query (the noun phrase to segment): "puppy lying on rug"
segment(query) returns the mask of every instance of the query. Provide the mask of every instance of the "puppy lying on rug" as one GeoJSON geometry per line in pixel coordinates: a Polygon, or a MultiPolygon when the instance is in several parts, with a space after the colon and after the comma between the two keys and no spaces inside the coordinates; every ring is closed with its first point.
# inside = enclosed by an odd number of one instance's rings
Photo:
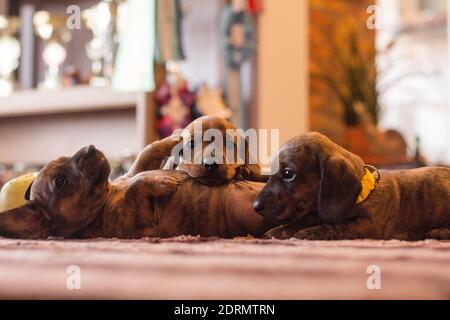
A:
{"type": "Polygon", "coordinates": [[[146,147],[138,156],[127,175],[129,177],[144,171],[159,169],[173,169],[186,172],[189,176],[206,185],[218,185],[225,184],[233,180],[266,181],[267,177],[261,175],[259,165],[251,161],[248,143],[245,139],[236,134],[236,129],[229,121],[213,116],[205,116],[195,120],[184,129],[180,136],[172,136],[153,143],[146,147]],[[208,136],[215,133],[219,134],[220,141],[208,136]],[[232,156],[233,161],[227,161],[227,156],[232,156]],[[186,154],[185,150],[189,151],[190,155],[186,154]],[[243,147],[242,153],[239,147],[243,147]]]}
{"type": "Polygon", "coordinates": [[[279,172],[271,177],[255,201],[254,208],[264,216],[277,220],[279,224],[288,224],[267,232],[267,237],[286,238],[295,237],[300,239],[321,240],[355,239],[360,238],[417,240],[426,238],[445,239],[450,240],[450,169],[435,167],[404,171],[379,171],[364,164],[361,158],[342,148],[320,133],[309,133],[292,139],[279,151],[279,172]]]}
{"type": "Polygon", "coordinates": [[[119,179],[112,183],[108,181],[110,166],[103,153],[91,146],[80,150],[71,158],[63,157],[46,165],[40,172],[31,186],[31,200],[27,205],[0,213],[0,236],[27,239],[44,239],[51,236],[74,238],[114,237],[123,238],[158,237],[168,237],[186,234],[206,236],[230,237],[251,235],[255,236],[262,235],[266,230],[264,219],[253,210],[252,203],[257,192],[261,190],[262,184],[243,181],[231,183],[216,187],[208,187],[197,182],[181,171],[150,171],[140,173],[132,177],[119,179]]]}

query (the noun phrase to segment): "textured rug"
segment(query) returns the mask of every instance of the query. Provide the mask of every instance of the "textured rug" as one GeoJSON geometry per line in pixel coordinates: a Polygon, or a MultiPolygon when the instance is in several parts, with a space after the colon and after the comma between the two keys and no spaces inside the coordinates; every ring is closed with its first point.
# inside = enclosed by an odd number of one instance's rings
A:
{"type": "Polygon", "coordinates": [[[284,241],[245,239],[222,240],[191,237],[180,237],[169,239],[145,239],[129,241],[110,239],[79,241],[58,240],[30,241],[0,239],[0,298],[67,299],[91,298],[122,299],[346,299],[419,299],[450,299],[450,242],[429,241],[415,242],[389,241],[337,241],[333,242],[288,240],[284,241]]]}

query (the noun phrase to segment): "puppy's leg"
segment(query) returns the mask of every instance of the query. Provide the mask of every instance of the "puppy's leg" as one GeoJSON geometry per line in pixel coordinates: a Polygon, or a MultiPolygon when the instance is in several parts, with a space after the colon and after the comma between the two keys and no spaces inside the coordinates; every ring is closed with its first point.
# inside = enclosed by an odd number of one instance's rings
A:
{"type": "Polygon", "coordinates": [[[337,231],[336,227],[334,227],[327,225],[320,225],[322,226],[317,226],[298,231],[294,237],[298,239],[311,240],[336,240],[341,239],[340,234],[341,233],[337,231]]]}
{"type": "Polygon", "coordinates": [[[264,237],[268,239],[288,239],[292,238],[301,230],[313,227],[321,224],[320,220],[316,214],[312,213],[313,214],[308,214],[302,217],[301,221],[296,221],[298,222],[292,224],[279,226],[274,228],[270,230],[265,233],[264,237]]]}
{"type": "Polygon", "coordinates": [[[259,182],[267,182],[269,177],[270,176],[262,175],[261,173],[261,169],[259,165],[257,164],[247,164],[240,167],[236,170],[235,180],[245,180],[259,182]]]}
{"type": "Polygon", "coordinates": [[[380,238],[371,233],[371,229],[372,230],[370,222],[368,219],[360,219],[346,223],[337,225],[320,225],[304,229],[297,232],[294,237],[299,239],[314,240],[344,240],[368,238],[380,238]]]}
{"type": "Polygon", "coordinates": [[[28,239],[46,239],[50,234],[50,226],[49,219],[45,217],[45,215],[40,212],[34,204],[29,204],[27,205],[0,213],[0,236],[11,238],[28,239]]]}
{"type": "Polygon", "coordinates": [[[134,201],[152,197],[161,197],[169,195],[177,190],[179,185],[181,181],[177,178],[177,174],[173,172],[168,172],[167,174],[162,171],[149,171],[140,175],[137,180],[133,182],[126,192],[126,198],[134,201]]]}
{"type": "Polygon", "coordinates": [[[450,240],[450,228],[438,228],[440,229],[435,229],[428,232],[425,237],[427,239],[447,240],[450,240]]]}
{"type": "Polygon", "coordinates": [[[173,135],[158,141],[153,142],[142,150],[126,175],[126,177],[130,177],[134,176],[139,173],[145,171],[156,170],[161,169],[164,159],[171,156],[172,150],[181,140],[181,138],[173,135]]]}
{"type": "Polygon", "coordinates": [[[283,225],[271,229],[264,234],[264,238],[269,239],[288,239],[293,238],[296,233],[297,233],[299,229],[297,226],[287,225],[283,225]]]}

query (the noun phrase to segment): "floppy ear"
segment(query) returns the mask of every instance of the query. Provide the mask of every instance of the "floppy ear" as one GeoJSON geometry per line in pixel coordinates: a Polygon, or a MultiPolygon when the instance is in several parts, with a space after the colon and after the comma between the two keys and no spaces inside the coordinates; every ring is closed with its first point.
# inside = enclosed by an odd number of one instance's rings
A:
{"type": "Polygon", "coordinates": [[[45,239],[49,236],[50,230],[50,220],[38,207],[34,202],[29,202],[27,205],[0,213],[0,236],[11,238],[28,239],[45,239]]]}
{"type": "Polygon", "coordinates": [[[332,157],[320,161],[321,179],[318,203],[318,212],[321,219],[328,223],[339,223],[350,216],[350,213],[356,202],[362,188],[360,178],[355,168],[349,160],[343,157],[332,157]]]}

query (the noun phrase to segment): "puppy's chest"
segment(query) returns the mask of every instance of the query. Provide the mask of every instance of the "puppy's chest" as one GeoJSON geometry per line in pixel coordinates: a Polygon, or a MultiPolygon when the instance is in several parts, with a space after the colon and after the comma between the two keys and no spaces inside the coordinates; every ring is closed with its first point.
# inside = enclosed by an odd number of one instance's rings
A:
{"type": "Polygon", "coordinates": [[[121,189],[112,192],[108,199],[108,200],[105,206],[105,211],[108,215],[108,213],[115,214],[120,213],[125,210],[125,191],[121,189]]]}
{"type": "Polygon", "coordinates": [[[125,190],[121,188],[117,188],[112,191],[104,207],[103,212],[100,218],[99,228],[99,232],[103,233],[104,236],[124,236],[124,233],[129,232],[129,228],[127,225],[133,222],[132,211],[130,207],[126,205],[125,198],[125,190]]]}

